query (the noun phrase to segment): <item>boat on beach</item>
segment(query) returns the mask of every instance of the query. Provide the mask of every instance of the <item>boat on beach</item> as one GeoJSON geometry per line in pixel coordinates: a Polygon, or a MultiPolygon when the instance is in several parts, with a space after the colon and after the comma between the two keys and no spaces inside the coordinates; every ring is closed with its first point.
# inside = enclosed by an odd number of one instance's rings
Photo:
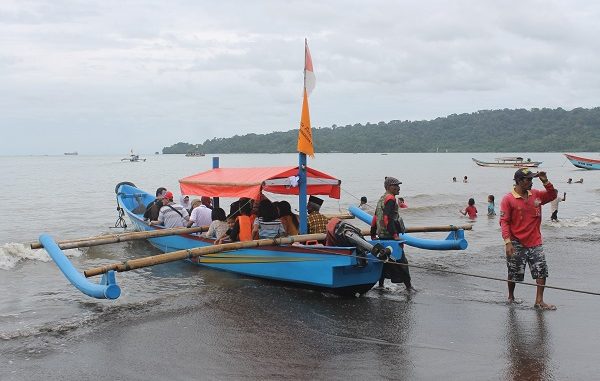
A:
{"type": "MultiPolygon", "coordinates": [[[[451,226],[413,231],[450,231],[445,239],[420,239],[404,233],[399,240],[368,240],[363,237],[371,234],[336,218],[327,225],[327,233],[307,234],[307,199],[310,194],[340,199],[342,181],[330,175],[307,166],[307,157],[314,154],[308,107],[309,80],[312,73],[312,62],[306,45],[305,78],[302,114],[298,139],[298,166],[247,168],[220,168],[218,158],[213,158],[213,168],[178,180],[181,194],[212,197],[214,206],[219,207],[221,197],[259,201],[266,193],[298,197],[299,219],[299,235],[220,244],[216,244],[214,239],[195,234],[200,228],[189,229],[181,228],[169,229],[150,224],[143,217],[147,205],[155,200],[154,195],[139,188],[130,182],[121,182],[115,187],[120,221],[126,216],[138,232],[112,237],[81,239],[58,243],[46,233],[40,236],[40,247],[44,247],[69,281],[87,295],[98,298],[117,299],[121,293],[116,281],[116,271],[125,271],[184,259],[195,265],[342,295],[364,294],[382,278],[386,258],[400,261],[404,255],[403,243],[430,250],[463,250],[467,248],[463,227],[451,226]],[[139,238],[146,239],[155,247],[165,253],[108,265],[84,271],[85,277],[78,272],[61,249],[120,242],[139,238]],[[94,284],[85,278],[102,274],[99,284],[94,284]]],[[[362,220],[370,222],[372,217],[364,212],[350,208],[350,212],[362,220]]]]}
{"type": "Polygon", "coordinates": [[[526,167],[533,168],[538,167],[543,162],[537,161],[533,161],[529,158],[525,159],[522,157],[501,157],[499,158],[495,158],[493,162],[487,162],[483,161],[473,158],[472,159],[478,166],[487,167],[493,167],[516,168],[522,168],[526,167]]]}
{"type": "Polygon", "coordinates": [[[600,159],[594,159],[577,156],[570,154],[564,154],[566,157],[575,167],[590,170],[600,170],[600,159]]]}

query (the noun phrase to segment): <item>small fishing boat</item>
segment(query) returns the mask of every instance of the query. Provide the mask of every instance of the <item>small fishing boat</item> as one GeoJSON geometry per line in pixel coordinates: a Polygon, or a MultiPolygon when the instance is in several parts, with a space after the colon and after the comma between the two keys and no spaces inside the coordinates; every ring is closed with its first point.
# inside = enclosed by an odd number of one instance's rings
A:
{"type": "Polygon", "coordinates": [[[575,167],[590,170],[600,170],[600,159],[594,159],[586,158],[569,154],[564,154],[566,157],[575,167]]]}
{"type": "Polygon", "coordinates": [[[146,158],[140,158],[138,154],[134,154],[133,151],[131,149],[129,157],[123,158],[122,157],[121,161],[138,162],[145,162],[146,160],[146,158]]]}
{"type": "Polygon", "coordinates": [[[483,161],[473,158],[472,159],[478,166],[487,167],[494,167],[517,168],[521,168],[528,167],[532,168],[537,167],[543,162],[537,161],[533,161],[529,158],[525,159],[522,157],[501,157],[499,158],[495,158],[493,162],[487,162],[483,161]]]}
{"type": "Polygon", "coordinates": [[[65,152],[64,155],[69,156],[74,156],[78,155],[78,152],[76,151],[72,151],[74,152],[65,152]]]}
{"type": "Polygon", "coordinates": [[[195,157],[199,156],[201,157],[205,156],[205,154],[200,152],[189,152],[184,155],[187,157],[195,157]]]}
{"type": "MultiPolygon", "coordinates": [[[[117,299],[121,288],[117,285],[115,271],[124,271],[179,260],[186,260],[196,265],[343,295],[364,294],[377,283],[383,274],[384,258],[390,257],[398,261],[404,256],[403,243],[431,250],[464,250],[467,246],[462,227],[452,226],[414,231],[451,231],[444,240],[418,239],[404,233],[400,240],[365,240],[369,233],[338,219],[329,222],[327,233],[307,234],[307,195],[320,195],[340,199],[341,181],[332,176],[308,167],[306,156],[313,156],[312,133],[308,110],[308,93],[311,88],[310,79],[314,77],[310,55],[306,45],[304,94],[298,144],[299,159],[297,166],[254,168],[220,168],[218,158],[214,158],[212,169],[179,180],[181,194],[211,196],[216,208],[222,197],[260,200],[264,192],[282,195],[298,195],[300,235],[221,244],[216,244],[214,239],[196,235],[200,228],[182,228],[168,229],[147,223],[143,217],[147,205],[155,200],[154,196],[129,182],[120,182],[116,187],[119,221],[126,215],[137,232],[111,237],[80,239],[57,243],[47,234],[40,235],[40,245],[31,248],[44,247],[69,281],[87,295],[98,298],[117,299]],[[129,260],[84,271],[85,277],[79,274],[61,249],[119,242],[144,238],[165,254],[129,260]],[[90,282],[86,277],[103,275],[98,285],[90,282]],[[327,241],[330,245],[310,244],[311,241],[327,241]]],[[[366,221],[373,218],[362,211],[350,209],[351,213],[366,221]]]]}

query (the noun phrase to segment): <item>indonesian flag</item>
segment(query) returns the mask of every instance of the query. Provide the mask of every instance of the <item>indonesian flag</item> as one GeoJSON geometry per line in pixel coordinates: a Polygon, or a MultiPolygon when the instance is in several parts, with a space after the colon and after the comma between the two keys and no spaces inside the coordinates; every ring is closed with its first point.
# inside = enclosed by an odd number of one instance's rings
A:
{"type": "Polygon", "coordinates": [[[304,81],[303,101],[301,119],[297,147],[297,151],[308,155],[314,158],[314,151],[308,101],[308,96],[314,88],[316,83],[311,56],[308,47],[306,39],[305,42],[305,58],[304,81]]]}

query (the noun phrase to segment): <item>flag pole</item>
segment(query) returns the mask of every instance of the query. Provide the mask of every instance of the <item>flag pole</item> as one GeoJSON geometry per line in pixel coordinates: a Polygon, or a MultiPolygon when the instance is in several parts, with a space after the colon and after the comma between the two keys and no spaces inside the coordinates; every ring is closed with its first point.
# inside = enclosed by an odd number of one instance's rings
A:
{"type": "MultiPolygon", "coordinates": [[[[307,234],[308,230],[307,217],[307,187],[306,174],[307,158],[305,153],[299,152],[298,164],[299,190],[299,234],[307,234]]],[[[306,92],[306,58],[307,40],[305,37],[305,62],[303,74],[303,91],[306,92]]]]}

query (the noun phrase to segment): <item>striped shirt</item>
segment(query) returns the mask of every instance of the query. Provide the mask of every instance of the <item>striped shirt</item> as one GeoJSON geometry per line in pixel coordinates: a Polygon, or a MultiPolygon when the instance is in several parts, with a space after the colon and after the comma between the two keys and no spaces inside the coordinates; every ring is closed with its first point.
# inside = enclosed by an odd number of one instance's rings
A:
{"type": "Polygon", "coordinates": [[[254,225],[258,225],[259,229],[259,238],[273,238],[281,236],[285,236],[286,234],[285,230],[280,220],[278,219],[271,221],[263,221],[262,217],[259,217],[255,220],[254,225]]]}
{"type": "Polygon", "coordinates": [[[189,215],[186,209],[182,206],[178,204],[172,202],[167,205],[163,206],[160,210],[158,218],[159,224],[164,226],[165,228],[184,227],[186,226],[186,222],[189,218],[189,215]]]}

